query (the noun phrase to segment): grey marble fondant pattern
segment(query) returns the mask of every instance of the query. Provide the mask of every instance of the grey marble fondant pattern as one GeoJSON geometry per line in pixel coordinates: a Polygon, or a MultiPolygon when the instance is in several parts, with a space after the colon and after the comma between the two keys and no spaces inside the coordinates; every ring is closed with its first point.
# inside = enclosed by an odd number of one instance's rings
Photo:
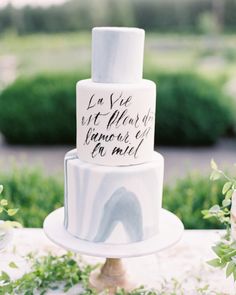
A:
{"type": "Polygon", "coordinates": [[[75,153],[69,152],[66,156],[64,160],[64,225],[66,229],[68,226],[68,218],[69,217],[68,210],[68,161],[71,160],[76,159],[77,157],[75,153]]]}
{"type": "Polygon", "coordinates": [[[142,212],[140,204],[136,195],[132,192],[123,187],[120,187],[114,192],[105,204],[103,210],[102,215],[94,242],[103,242],[107,240],[116,226],[120,222],[123,226],[125,231],[129,239],[128,243],[129,242],[135,242],[139,241],[143,239],[143,223],[142,212]]]}
{"type": "Polygon", "coordinates": [[[158,218],[161,205],[163,170],[163,160],[157,156],[154,162],[138,166],[118,167],[113,168],[89,164],[78,160],[76,149],[66,155],[65,162],[65,228],[73,235],[81,239],[93,242],[101,242],[111,244],[123,244],[148,239],[158,232],[159,227],[158,218]],[[157,189],[153,190],[154,186],[157,189]]]}
{"type": "MultiPolygon", "coordinates": [[[[103,176],[95,192],[95,194],[93,200],[94,200],[92,204],[91,205],[92,215],[91,213],[92,218],[91,218],[87,234],[88,239],[91,240],[93,239],[97,232],[97,229],[95,225],[99,224],[102,217],[102,210],[98,209],[104,206],[109,197],[109,193],[110,195],[114,190],[113,188],[119,187],[119,183],[123,182],[124,182],[124,180],[125,176],[120,174],[119,177],[119,182],[118,181],[118,177],[117,173],[108,173],[103,176]],[[109,192],[112,187],[112,192],[108,193],[109,192]]],[[[92,179],[92,174],[91,177],[92,179]]]]}

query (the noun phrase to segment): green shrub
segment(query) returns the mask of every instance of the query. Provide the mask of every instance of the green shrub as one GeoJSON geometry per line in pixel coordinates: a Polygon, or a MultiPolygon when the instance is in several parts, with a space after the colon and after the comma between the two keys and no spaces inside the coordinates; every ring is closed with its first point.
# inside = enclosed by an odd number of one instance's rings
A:
{"type": "Polygon", "coordinates": [[[173,186],[166,186],[164,190],[163,201],[163,207],[173,212],[179,216],[183,222],[186,229],[210,229],[223,228],[221,224],[214,218],[210,219],[203,219],[201,211],[204,209],[208,209],[212,206],[219,203],[223,200],[222,189],[224,183],[223,179],[222,181],[213,182],[209,180],[209,177],[205,177],[198,174],[189,174],[186,178],[177,180],[176,184],[173,186]]]}
{"type": "MultiPolygon", "coordinates": [[[[4,90],[0,96],[0,129],[8,142],[22,144],[58,144],[75,143],[76,127],[76,112],[75,85],[76,81],[86,77],[86,75],[68,74],[55,75],[41,75],[34,78],[20,79],[4,90]]],[[[233,124],[232,113],[232,104],[227,97],[225,97],[219,87],[193,74],[184,73],[174,74],[162,74],[150,73],[147,77],[157,83],[158,87],[158,91],[156,125],[156,144],[185,145],[199,145],[212,144],[225,132],[227,128],[233,124]]]]}
{"type": "Polygon", "coordinates": [[[78,78],[83,78],[78,75],[70,74],[55,74],[53,75],[41,75],[34,78],[28,78],[20,79],[4,90],[0,97],[0,129],[8,142],[12,143],[35,144],[62,144],[75,142],[76,130],[76,117],[75,108],[76,104],[75,95],[75,84],[78,78]]]}
{"type": "Polygon", "coordinates": [[[157,100],[156,123],[156,144],[179,145],[203,145],[212,144],[233,125],[233,104],[231,100],[222,93],[220,87],[194,74],[182,73],[171,74],[151,75],[152,79],[157,82],[157,100]]]}
{"type": "Polygon", "coordinates": [[[42,227],[44,218],[53,210],[63,205],[63,182],[59,178],[50,176],[44,176],[40,169],[36,169],[22,168],[20,169],[14,169],[7,174],[0,173],[0,181],[4,186],[3,197],[7,198],[10,207],[15,207],[20,209],[16,215],[11,219],[21,222],[26,227],[42,227]]]}

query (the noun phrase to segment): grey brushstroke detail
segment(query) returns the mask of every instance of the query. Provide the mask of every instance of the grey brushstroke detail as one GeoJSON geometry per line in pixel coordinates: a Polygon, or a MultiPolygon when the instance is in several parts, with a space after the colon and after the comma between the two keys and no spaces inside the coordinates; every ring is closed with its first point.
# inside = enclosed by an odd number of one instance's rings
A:
{"type": "MultiPolygon", "coordinates": [[[[73,216],[73,220],[69,223],[69,227],[74,226],[76,231],[79,231],[81,227],[82,220],[81,219],[81,215],[77,213],[80,213],[84,211],[80,212],[76,209],[80,207],[81,199],[83,203],[83,201],[81,197],[81,187],[83,182],[81,173],[80,169],[77,169],[76,162],[74,166],[73,163],[70,163],[70,168],[69,166],[70,172],[69,177],[70,181],[68,182],[70,187],[70,191],[68,195],[68,198],[70,201],[68,205],[69,211],[69,218],[73,216]],[[75,217],[76,221],[75,223],[74,219],[75,217]]],[[[71,161],[76,161],[79,159],[77,158],[73,160],[71,161]]]]}
{"type": "Polygon", "coordinates": [[[69,156],[69,154],[67,158],[65,155],[64,166],[64,226],[67,230],[68,226],[68,220],[69,216],[68,211],[68,165],[67,165],[69,160],[73,160],[77,158],[77,157],[76,153],[69,156]]]}
{"type": "Polygon", "coordinates": [[[108,198],[107,192],[109,187],[110,188],[117,187],[119,182],[124,182],[125,174],[119,174],[116,172],[109,172],[111,173],[105,175],[101,181],[99,186],[94,197],[94,202],[91,204],[92,208],[92,212],[90,222],[88,229],[87,236],[88,240],[92,240],[96,233],[97,232],[95,224],[98,225],[102,217],[102,211],[97,209],[103,206],[104,206],[106,201],[108,198]]]}
{"type": "Polygon", "coordinates": [[[104,205],[102,218],[99,225],[97,233],[94,239],[94,242],[103,242],[107,240],[118,223],[121,222],[129,238],[129,242],[135,242],[143,240],[143,224],[141,207],[137,197],[134,193],[127,190],[123,187],[121,187],[114,192],[109,199],[104,205]]]}

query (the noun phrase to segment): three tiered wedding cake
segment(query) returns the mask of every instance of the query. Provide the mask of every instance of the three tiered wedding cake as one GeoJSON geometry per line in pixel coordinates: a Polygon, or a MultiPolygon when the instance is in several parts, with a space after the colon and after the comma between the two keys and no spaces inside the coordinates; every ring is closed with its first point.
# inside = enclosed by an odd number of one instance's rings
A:
{"type": "Polygon", "coordinates": [[[92,79],[77,82],[77,149],[71,151],[65,155],[65,214],[64,225],[67,231],[77,238],[97,243],[118,244],[134,243],[148,239],[158,234],[160,213],[162,201],[164,159],[160,154],[154,151],[154,138],[156,87],[152,81],[142,79],[143,65],[144,30],[135,28],[119,28],[106,27],[102,28],[94,28],[92,35],[92,79]]]}

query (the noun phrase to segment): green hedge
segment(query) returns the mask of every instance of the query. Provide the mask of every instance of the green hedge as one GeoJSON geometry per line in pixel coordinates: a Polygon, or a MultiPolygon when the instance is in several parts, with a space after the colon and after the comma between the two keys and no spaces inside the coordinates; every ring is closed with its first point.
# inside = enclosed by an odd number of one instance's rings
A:
{"type": "Polygon", "coordinates": [[[233,104],[230,98],[226,97],[217,85],[205,80],[197,75],[189,73],[172,73],[174,74],[151,75],[152,79],[157,82],[157,102],[156,125],[156,143],[171,145],[203,145],[212,144],[234,124],[233,113],[233,104]]]}
{"type": "Polygon", "coordinates": [[[0,97],[0,129],[6,139],[9,143],[26,144],[63,144],[75,142],[76,130],[75,120],[76,116],[75,110],[76,106],[75,93],[75,84],[78,79],[83,78],[78,75],[70,74],[57,74],[51,75],[41,75],[36,77],[20,79],[4,90],[0,97]]]}
{"type": "MultiPolygon", "coordinates": [[[[9,143],[26,144],[58,144],[75,143],[76,127],[75,118],[76,114],[75,85],[76,81],[87,76],[83,74],[52,74],[50,75],[42,75],[31,78],[20,79],[4,90],[0,96],[0,129],[6,139],[9,143]]],[[[162,74],[150,73],[146,76],[157,83],[158,87],[158,91],[156,125],[156,144],[189,145],[211,144],[215,142],[229,127],[233,125],[232,104],[227,97],[223,95],[221,89],[216,85],[206,81],[195,74],[184,73],[174,74],[162,74]]]]}
{"type": "MultiPolygon", "coordinates": [[[[63,205],[63,184],[62,177],[57,177],[53,176],[47,177],[38,169],[25,169],[15,169],[7,174],[0,173],[0,181],[4,186],[3,196],[9,200],[10,206],[20,208],[19,212],[12,218],[17,220],[27,227],[42,227],[44,218],[53,210],[63,205]]],[[[202,229],[221,228],[216,220],[203,220],[201,213],[201,209],[207,209],[219,202],[222,198],[221,189],[222,191],[222,184],[220,181],[212,182],[206,177],[198,175],[192,174],[185,178],[178,180],[174,186],[166,186],[164,190],[163,203],[163,207],[169,209],[181,218],[186,228],[193,229],[202,229]]]]}

